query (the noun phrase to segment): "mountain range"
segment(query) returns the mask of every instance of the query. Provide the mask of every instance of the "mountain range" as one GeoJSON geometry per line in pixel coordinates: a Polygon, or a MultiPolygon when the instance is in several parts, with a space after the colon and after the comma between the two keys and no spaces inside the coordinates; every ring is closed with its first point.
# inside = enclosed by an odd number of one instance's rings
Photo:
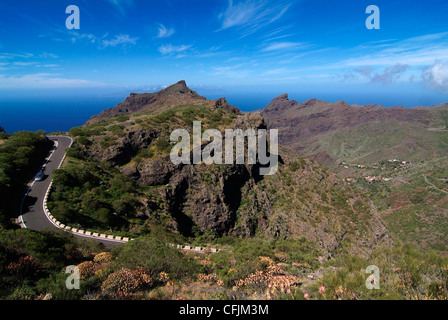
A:
{"type": "MultiPolygon", "coordinates": [[[[130,232],[145,230],[161,226],[167,232],[189,237],[263,237],[269,239],[304,238],[319,244],[326,255],[331,256],[337,251],[364,252],[397,237],[406,241],[411,239],[401,236],[405,221],[402,215],[397,226],[390,198],[403,191],[401,183],[414,183],[405,179],[421,175],[420,171],[383,171],[379,174],[376,163],[393,159],[402,159],[414,163],[444,157],[448,148],[447,130],[448,120],[448,105],[406,109],[402,107],[386,108],[379,105],[349,105],[344,102],[331,103],[314,99],[299,103],[284,94],[274,99],[262,111],[242,112],[224,99],[209,100],[188,88],[185,81],[180,81],[155,93],[131,94],[125,101],[92,117],[84,126],[71,129],[70,133],[75,139],[75,161],[87,163],[106,163],[137,186],[135,213],[121,229],[130,232]],[[174,165],[170,160],[170,133],[176,129],[184,129],[191,133],[193,121],[201,121],[204,129],[217,129],[222,132],[226,129],[279,129],[280,157],[279,171],[274,176],[260,176],[257,172],[260,164],[206,165],[174,165]],[[378,185],[352,184],[357,180],[364,181],[365,175],[389,174],[391,182],[378,192],[378,185]],[[357,171],[340,163],[350,163],[365,168],[357,171]]],[[[91,222],[97,219],[98,214],[87,206],[80,209],[91,222]]],[[[447,212],[443,201],[437,209],[438,217],[447,212]]],[[[79,221],[69,221],[60,216],[62,223],[77,225],[79,221]]],[[[420,165],[415,167],[425,171],[427,167],[420,165]]],[[[72,200],[82,203],[82,198],[72,200]]],[[[447,234],[443,230],[440,239],[447,234]]]]}
{"type": "MultiPolygon", "coordinates": [[[[245,113],[227,103],[225,99],[208,100],[189,89],[184,80],[179,82],[158,92],[145,94],[131,94],[125,101],[92,117],[84,126],[72,129],[70,133],[75,139],[74,148],[82,162],[107,163],[128,179],[140,186],[135,197],[139,202],[137,215],[142,221],[132,219],[126,230],[131,231],[143,221],[144,226],[149,229],[161,226],[167,231],[189,237],[207,236],[214,237],[260,237],[268,239],[305,239],[318,243],[326,257],[341,251],[360,252],[368,251],[389,240],[385,225],[368,199],[327,168],[314,160],[301,157],[291,148],[280,146],[280,162],[278,172],[272,176],[259,176],[258,169],[261,164],[205,165],[174,165],[170,160],[170,132],[182,128],[192,132],[192,121],[201,121],[204,129],[212,128],[222,131],[226,129],[264,129],[272,127],[272,122],[266,122],[265,117],[266,110],[245,113]]],[[[70,225],[80,221],[66,221],[62,215],[58,219],[70,225]]],[[[85,215],[89,215],[87,206],[82,209],[85,215]]],[[[95,220],[95,213],[91,212],[89,218],[95,220]]],[[[58,209],[52,209],[53,213],[58,217],[58,209]]],[[[281,141],[283,132],[279,130],[281,141]]]]}

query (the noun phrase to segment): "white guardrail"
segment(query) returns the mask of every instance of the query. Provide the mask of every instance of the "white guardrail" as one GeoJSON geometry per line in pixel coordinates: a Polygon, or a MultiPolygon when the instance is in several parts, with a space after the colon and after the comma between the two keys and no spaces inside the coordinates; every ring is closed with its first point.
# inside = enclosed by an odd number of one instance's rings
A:
{"type": "MultiPolygon", "coordinates": [[[[44,197],[43,202],[43,209],[46,216],[49,221],[57,228],[70,233],[77,236],[88,238],[113,242],[118,243],[126,243],[133,239],[128,237],[124,237],[88,231],[81,229],[67,226],[60,222],[53,216],[48,208],[47,203],[50,192],[52,187],[53,181],[51,181],[44,197]]],[[[181,250],[193,251],[201,253],[215,253],[219,251],[219,249],[206,247],[196,247],[185,245],[177,245],[171,244],[168,246],[174,247],[181,250]]],[[[66,157],[65,153],[58,167],[59,168],[61,167],[66,157]]]]}

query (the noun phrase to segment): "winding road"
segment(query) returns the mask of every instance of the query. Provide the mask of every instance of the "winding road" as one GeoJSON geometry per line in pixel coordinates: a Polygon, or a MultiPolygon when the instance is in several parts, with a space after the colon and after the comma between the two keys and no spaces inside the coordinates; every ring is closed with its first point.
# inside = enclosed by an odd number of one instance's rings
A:
{"type": "Polygon", "coordinates": [[[440,189],[435,185],[429,181],[427,176],[429,175],[426,174],[422,174],[422,175],[424,178],[426,183],[430,185],[433,188],[441,192],[448,194],[448,191],[440,189]]]}
{"type": "MultiPolygon", "coordinates": [[[[45,230],[58,229],[58,226],[49,219],[44,210],[44,200],[51,183],[53,170],[57,169],[61,166],[64,159],[66,150],[73,142],[71,138],[67,136],[49,136],[48,138],[54,142],[53,148],[43,164],[44,172],[44,179],[41,181],[31,181],[22,201],[20,208],[20,221],[23,227],[32,230],[41,231],[45,230]]],[[[78,235],[74,234],[74,236],[81,238],[88,238],[93,239],[109,249],[124,242],[121,241],[105,239],[83,235],[78,235]]]]}

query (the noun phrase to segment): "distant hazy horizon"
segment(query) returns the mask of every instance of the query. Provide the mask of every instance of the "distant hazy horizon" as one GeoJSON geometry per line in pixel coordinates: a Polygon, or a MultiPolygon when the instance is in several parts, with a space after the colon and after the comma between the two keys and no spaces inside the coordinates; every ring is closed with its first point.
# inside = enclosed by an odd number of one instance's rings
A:
{"type": "MultiPolygon", "coordinates": [[[[99,113],[105,109],[113,107],[125,99],[131,93],[154,92],[161,89],[166,85],[155,85],[142,88],[130,88],[122,87],[61,90],[33,90],[21,91],[9,90],[5,92],[0,92],[0,125],[9,133],[23,130],[28,131],[44,130],[48,133],[58,131],[67,131],[73,127],[81,126],[92,116],[99,113]]],[[[217,99],[224,96],[229,103],[239,108],[243,111],[252,111],[264,108],[271,100],[284,93],[288,93],[290,99],[302,102],[313,98],[330,102],[344,101],[350,104],[378,104],[386,107],[401,106],[408,108],[418,106],[430,106],[448,102],[445,96],[426,95],[417,89],[410,94],[401,94],[391,88],[380,94],[358,91],[355,85],[352,92],[343,91],[338,88],[315,88],[304,90],[287,86],[283,89],[276,89],[262,86],[230,87],[192,86],[187,83],[190,88],[209,99],[217,99]]]]}

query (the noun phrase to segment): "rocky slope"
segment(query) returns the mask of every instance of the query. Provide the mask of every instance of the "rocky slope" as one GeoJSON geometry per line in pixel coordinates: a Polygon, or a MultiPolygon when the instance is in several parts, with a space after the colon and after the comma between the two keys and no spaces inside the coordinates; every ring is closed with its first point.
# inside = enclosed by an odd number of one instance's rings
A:
{"type": "Polygon", "coordinates": [[[391,157],[408,159],[417,154],[425,154],[428,158],[439,154],[441,150],[433,146],[437,144],[447,145],[444,137],[430,132],[434,128],[444,128],[448,123],[448,108],[444,105],[431,108],[425,108],[421,107],[408,109],[401,107],[386,108],[379,105],[349,105],[343,101],[331,103],[314,99],[299,103],[291,99],[285,94],[274,99],[261,111],[267,122],[269,128],[279,128],[280,143],[290,147],[299,152],[303,156],[321,158],[327,164],[333,164],[340,161],[356,161],[372,162],[387,159],[391,157]]]}

